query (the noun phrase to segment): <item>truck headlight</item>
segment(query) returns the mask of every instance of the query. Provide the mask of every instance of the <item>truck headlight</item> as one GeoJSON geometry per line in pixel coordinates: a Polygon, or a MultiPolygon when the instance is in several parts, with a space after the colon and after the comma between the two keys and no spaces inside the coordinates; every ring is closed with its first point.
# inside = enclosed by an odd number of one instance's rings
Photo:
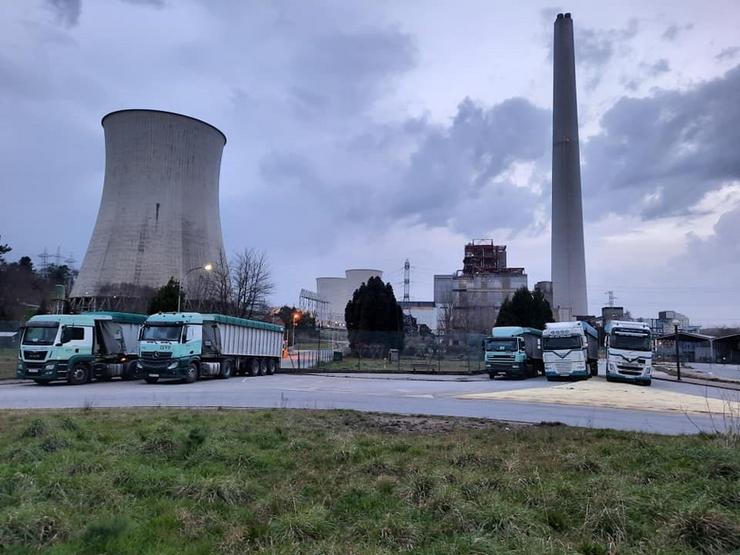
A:
{"type": "Polygon", "coordinates": [[[48,371],[49,370],[53,370],[55,366],[54,364],[46,364],[44,368],[44,369],[48,371]]]}
{"type": "Polygon", "coordinates": [[[143,367],[143,365],[141,361],[137,361],[137,364],[136,365],[138,369],[142,369],[143,367]]]}
{"type": "Polygon", "coordinates": [[[178,364],[178,362],[176,361],[171,363],[170,363],[167,368],[170,370],[173,370],[177,368],[178,364]]]}

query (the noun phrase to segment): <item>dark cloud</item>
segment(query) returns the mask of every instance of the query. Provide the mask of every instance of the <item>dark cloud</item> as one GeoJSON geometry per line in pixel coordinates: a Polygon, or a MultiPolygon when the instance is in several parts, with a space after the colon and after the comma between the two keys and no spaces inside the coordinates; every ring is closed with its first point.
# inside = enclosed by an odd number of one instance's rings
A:
{"type": "Polygon", "coordinates": [[[733,47],[729,47],[725,48],[718,53],[715,57],[716,59],[721,61],[730,60],[734,60],[740,53],[740,47],[735,46],[733,47]]]}
{"type": "Polygon", "coordinates": [[[674,41],[678,36],[686,31],[693,29],[694,25],[690,23],[685,25],[673,24],[669,25],[665,30],[662,35],[662,39],[669,41],[674,41]]]}
{"type": "Polygon", "coordinates": [[[81,11],[81,0],[47,0],[47,4],[52,10],[60,23],[69,27],[74,26],[78,24],[81,11]]]}
{"type": "Polygon", "coordinates": [[[659,75],[670,71],[670,66],[668,60],[664,58],[662,58],[654,62],[643,64],[643,67],[646,69],[647,73],[650,77],[654,77],[659,75]]]}
{"type": "Polygon", "coordinates": [[[697,202],[708,192],[719,188],[728,181],[740,179],[740,159],[737,155],[737,146],[740,142],[740,105],[737,101],[737,92],[740,88],[740,65],[720,78],[705,82],[687,91],[660,91],[647,98],[622,98],[601,119],[602,132],[584,145],[584,191],[590,217],[595,218],[609,211],[621,213],[638,211],[645,219],[690,213],[697,202]]]}

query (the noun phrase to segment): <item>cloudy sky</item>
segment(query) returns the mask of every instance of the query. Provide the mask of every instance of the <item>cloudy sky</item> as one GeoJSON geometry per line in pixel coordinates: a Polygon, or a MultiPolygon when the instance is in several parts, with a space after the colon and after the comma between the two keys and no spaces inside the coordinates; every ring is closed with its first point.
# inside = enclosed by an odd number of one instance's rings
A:
{"type": "Polygon", "coordinates": [[[431,299],[432,275],[460,269],[465,241],[487,237],[508,245],[510,266],[525,266],[531,285],[550,276],[549,236],[552,79],[551,54],[552,24],[558,11],[571,11],[575,25],[589,308],[597,314],[610,289],[635,316],[654,316],[658,310],[675,309],[704,324],[740,324],[740,94],[740,2],[720,1],[520,3],[484,1],[398,1],[84,0],[3,0],[0,35],[0,234],[19,256],[58,248],[82,260],[98,210],[105,162],[101,116],[113,110],[136,107],[169,110],[205,119],[228,135],[221,172],[221,214],[226,248],[233,253],[252,246],[268,253],[276,281],[275,303],[296,303],[300,287],[315,288],[315,276],[340,275],[348,267],[381,268],[400,293],[404,259],[412,261],[412,299],[431,299]]]}

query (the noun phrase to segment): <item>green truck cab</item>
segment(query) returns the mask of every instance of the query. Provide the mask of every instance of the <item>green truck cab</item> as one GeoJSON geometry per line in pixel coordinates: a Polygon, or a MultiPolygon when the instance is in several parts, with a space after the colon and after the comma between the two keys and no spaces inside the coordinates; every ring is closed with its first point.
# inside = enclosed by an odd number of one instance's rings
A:
{"type": "Polygon", "coordinates": [[[491,335],[485,341],[485,368],[492,380],[498,375],[510,377],[523,378],[536,376],[543,371],[541,331],[533,328],[513,326],[506,326],[502,327],[493,327],[491,335]]]}
{"type": "Polygon", "coordinates": [[[94,379],[105,381],[117,377],[124,379],[135,379],[139,377],[136,366],[138,354],[138,330],[146,319],[145,315],[115,312],[89,312],[80,314],[38,315],[31,318],[20,330],[20,343],[18,352],[16,376],[22,379],[31,379],[43,385],[62,379],[73,385],[80,385],[94,379]]]}
{"type": "Polygon", "coordinates": [[[138,367],[147,383],[153,384],[162,379],[176,379],[189,383],[204,377],[215,377],[225,379],[237,374],[261,375],[274,373],[279,367],[283,336],[283,327],[273,324],[216,314],[204,314],[192,312],[156,313],[148,317],[140,332],[138,367]]]}

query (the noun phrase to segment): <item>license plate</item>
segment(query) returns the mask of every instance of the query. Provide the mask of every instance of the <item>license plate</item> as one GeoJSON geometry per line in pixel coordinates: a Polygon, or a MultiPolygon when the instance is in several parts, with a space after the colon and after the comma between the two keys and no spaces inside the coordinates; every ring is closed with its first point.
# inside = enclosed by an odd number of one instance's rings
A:
{"type": "Polygon", "coordinates": [[[34,374],[39,372],[39,370],[37,369],[28,369],[28,373],[30,374],[34,374]]]}
{"type": "Polygon", "coordinates": [[[148,377],[159,377],[159,375],[157,374],[148,374],[148,377]]]}

